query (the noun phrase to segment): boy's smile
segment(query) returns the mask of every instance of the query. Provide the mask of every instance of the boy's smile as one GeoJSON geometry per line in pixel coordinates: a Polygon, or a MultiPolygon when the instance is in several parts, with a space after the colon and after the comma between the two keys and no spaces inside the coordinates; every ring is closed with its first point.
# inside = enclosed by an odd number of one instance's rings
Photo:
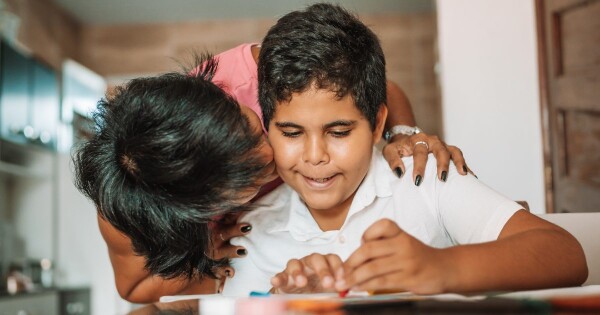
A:
{"type": "MultiPolygon", "coordinates": [[[[324,230],[339,229],[345,220],[347,212],[352,202],[352,198],[369,169],[373,145],[380,139],[380,127],[373,131],[368,121],[354,103],[353,98],[349,95],[338,99],[335,93],[326,90],[312,88],[304,92],[292,94],[290,102],[278,103],[270,125],[269,139],[273,148],[277,170],[282,179],[298,193],[319,225],[324,230]]],[[[385,121],[386,109],[383,105],[381,124],[385,121]]]]}

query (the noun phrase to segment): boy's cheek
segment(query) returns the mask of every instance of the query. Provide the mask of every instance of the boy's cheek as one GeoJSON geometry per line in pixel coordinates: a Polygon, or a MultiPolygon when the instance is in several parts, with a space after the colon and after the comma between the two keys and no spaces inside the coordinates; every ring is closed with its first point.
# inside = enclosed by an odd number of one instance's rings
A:
{"type": "Polygon", "coordinates": [[[298,145],[285,140],[283,136],[278,137],[274,136],[271,142],[271,146],[273,150],[273,157],[278,169],[283,168],[296,160],[297,156],[301,150],[298,145]]]}

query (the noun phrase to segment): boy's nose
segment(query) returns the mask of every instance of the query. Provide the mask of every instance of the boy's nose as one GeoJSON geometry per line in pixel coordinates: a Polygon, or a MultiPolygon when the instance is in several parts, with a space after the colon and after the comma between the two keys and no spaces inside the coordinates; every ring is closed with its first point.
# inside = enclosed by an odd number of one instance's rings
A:
{"type": "Polygon", "coordinates": [[[327,163],[329,161],[329,157],[326,144],[320,137],[308,137],[304,146],[303,159],[305,162],[316,165],[323,163],[327,163]]]}

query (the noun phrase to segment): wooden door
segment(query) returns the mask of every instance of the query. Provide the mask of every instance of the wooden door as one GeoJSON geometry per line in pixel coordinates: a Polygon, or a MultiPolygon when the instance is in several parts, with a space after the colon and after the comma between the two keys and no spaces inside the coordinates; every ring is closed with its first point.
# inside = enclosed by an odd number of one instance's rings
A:
{"type": "Polygon", "coordinates": [[[600,0],[536,0],[536,6],[538,17],[538,51],[540,59],[540,79],[544,144],[544,152],[546,183],[546,202],[548,212],[600,212],[600,0]]]}

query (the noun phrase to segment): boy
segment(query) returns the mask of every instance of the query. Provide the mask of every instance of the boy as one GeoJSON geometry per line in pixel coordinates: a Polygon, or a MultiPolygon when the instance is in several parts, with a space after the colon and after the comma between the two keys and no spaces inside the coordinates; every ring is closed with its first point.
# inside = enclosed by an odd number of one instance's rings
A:
{"type": "MultiPolygon", "coordinates": [[[[286,293],[378,289],[394,288],[424,294],[494,290],[509,290],[574,285],[581,284],[587,277],[585,258],[578,242],[567,232],[526,212],[517,204],[493,191],[471,176],[458,176],[456,169],[451,167],[446,182],[435,181],[436,173],[427,166],[423,183],[418,189],[411,182],[385,172],[387,164],[379,152],[373,150],[373,145],[380,139],[387,113],[385,103],[385,61],[376,36],[363,24],[339,6],[318,3],[303,11],[293,12],[281,18],[265,37],[259,59],[259,98],[278,173],[286,184],[257,202],[262,206],[241,218],[254,226],[253,233],[231,242],[250,249],[246,259],[232,261],[237,274],[225,283],[224,294],[245,296],[252,290],[286,293]]],[[[427,150],[426,145],[416,144],[415,150],[427,150]]],[[[412,161],[405,161],[408,170],[412,168],[412,161]]]]}

